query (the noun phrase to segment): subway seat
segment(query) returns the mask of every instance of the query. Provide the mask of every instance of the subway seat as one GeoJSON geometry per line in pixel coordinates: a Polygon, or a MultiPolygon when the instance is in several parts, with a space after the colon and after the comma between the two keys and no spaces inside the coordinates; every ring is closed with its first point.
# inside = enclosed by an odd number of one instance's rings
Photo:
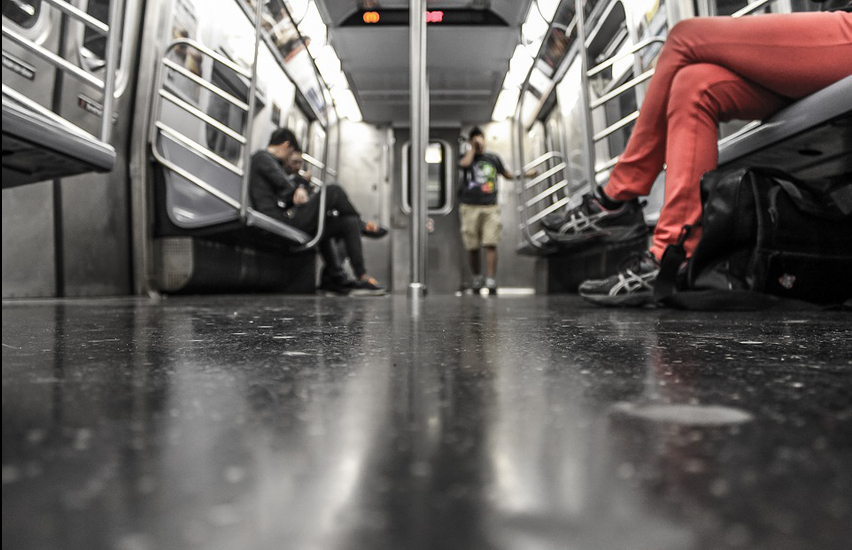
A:
{"type": "Polygon", "coordinates": [[[852,173],[852,75],[831,85],[786,107],[763,121],[750,124],[738,132],[720,141],[719,146],[719,169],[727,172],[746,167],[764,166],[782,170],[798,178],[806,180],[817,179],[852,173]]]}
{"type": "Polygon", "coordinates": [[[90,172],[109,172],[115,167],[117,153],[113,147],[40,105],[3,85],[2,90],[2,148],[3,152],[2,173],[3,188],[11,187],[90,172]]]}

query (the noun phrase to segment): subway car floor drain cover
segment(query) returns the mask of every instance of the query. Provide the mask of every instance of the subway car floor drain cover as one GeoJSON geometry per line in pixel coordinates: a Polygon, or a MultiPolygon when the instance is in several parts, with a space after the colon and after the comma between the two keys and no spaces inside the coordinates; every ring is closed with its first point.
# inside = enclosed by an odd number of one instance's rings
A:
{"type": "Polygon", "coordinates": [[[627,403],[623,403],[612,406],[612,413],[650,421],[699,426],[707,426],[739,424],[751,421],[753,417],[750,413],[734,408],[722,406],[710,405],[664,404],[635,405],[627,403]]]}

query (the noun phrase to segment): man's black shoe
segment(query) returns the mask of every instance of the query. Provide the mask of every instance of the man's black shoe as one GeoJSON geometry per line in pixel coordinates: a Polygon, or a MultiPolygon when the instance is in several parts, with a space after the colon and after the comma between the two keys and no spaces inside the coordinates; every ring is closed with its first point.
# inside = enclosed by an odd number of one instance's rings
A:
{"type": "Polygon", "coordinates": [[[387,289],[378,283],[378,281],[372,277],[366,276],[362,279],[353,281],[353,286],[350,292],[350,296],[383,296],[387,294],[387,289]]]}
{"type": "Polygon", "coordinates": [[[545,217],[542,221],[546,234],[555,242],[563,246],[579,245],[594,241],[610,243],[620,242],[647,235],[648,229],[644,219],[641,203],[637,199],[621,202],[610,199],[598,188],[594,194],[585,194],[580,205],[567,211],[545,217]]]}
{"type": "Polygon", "coordinates": [[[367,237],[374,238],[380,238],[384,236],[388,233],[388,229],[376,223],[371,221],[367,222],[361,221],[361,234],[367,237]]]}
{"type": "Polygon", "coordinates": [[[621,266],[618,273],[605,279],[583,281],[579,288],[579,293],[584,299],[600,305],[638,307],[653,303],[654,284],[657,278],[660,268],[660,262],[648,251],[631,257],[621,266]]]}
{"type": "Polygon", "coordinates": [[[355,286],[355,281],[344,279],[330,279],[323,278],[317,290],[319,294],[327,296],[348,296],[355,286]]]}

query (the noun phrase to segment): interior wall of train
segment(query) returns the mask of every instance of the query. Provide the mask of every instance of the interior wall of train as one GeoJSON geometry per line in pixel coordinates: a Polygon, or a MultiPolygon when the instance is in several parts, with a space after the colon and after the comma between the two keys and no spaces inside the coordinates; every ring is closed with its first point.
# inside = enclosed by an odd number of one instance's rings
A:
{"type": "MultiPolygon", "coordinates": [[[[111,12],[109,0],[3,0],[3,93],[34,110],[47,110],[58,116],[57,125],[96,136],[105,119],[103,81],[107,80],[108,35],[117,43],[109,144],[116,156],[111,169],[35,179],[59,160],[29,166],[27,185],[7,184],[7,138],[4,130],[3,244],[3,298],[105,296],[198,290],[310,290],[286,275],[298,271],[298,279],[317,279],[317,256],[290,245],[303,237],[253,217],[242,187],[249,154],[264,147],[273,128],[292,127],[304,147],[306,166],[318,183],[340,181],[364,216],[391,228],[386,239],[365,241],[367,269],[396,292],[403,292],[409,280],[411,201],[409,170],[411,153],[408,24],[372,24],[364,13],[405,13],[407,1],[270,0],[263,5],[255,68],[255,0],[122,0],[116,27],[103,30],[111,12]]],[[[611,0],[563,1],[459,0],[440,2],[428,26],[427,57],[431,122],[426,156],[428,205],[427,287],[437,294],[460,291],[471,276],[459,235],[457,190],[461,173],[457,164],[472,126],[484,128],[489,149],[498,153],[512,170],[535,169],[542,177],[500,181],[503,228],[498,275],[502,287],[541,292],[554,291],[537,224],[544,215],[575,203],[591,186],[604,181],[626,143],[666,32],[678,21],[699,15],[816,10],[820,4],[803,0],[611,0]],[[452,26],[454,13],[478,14],[475,24],[452,26]]],[[[649,200],[647,220],[652,225],[662,203],[663,174],[649,200]]],[[[723,125],[723,138],[744,127],[737,123],[723,125]]]]}

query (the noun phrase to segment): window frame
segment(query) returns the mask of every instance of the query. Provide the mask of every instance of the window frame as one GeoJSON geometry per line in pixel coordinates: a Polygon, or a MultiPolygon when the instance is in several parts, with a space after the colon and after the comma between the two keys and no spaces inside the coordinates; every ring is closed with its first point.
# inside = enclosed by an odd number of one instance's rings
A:
{"type": "MultiPolygon", "coordinates": [[[[454,205],[453,165],[452,158],[453,153],[450,144],[446,140],[436,139],[429,139],[429,145],[436,144],[441,145],[442,151],[442,162],[444,166],[444,180],[443,184],[446,200],[444,205],[439,208],[427,208],[427,215],[448,215],[453,211],[454,205]]],[[[404,214],[409,215],[413,212],[411,203],[409,173],[409,161],[411,150],[411,141],[406,141],[402,146],[401,154],[402,160],[402,175],[401,179],[402,187],[402,196],[401,207],[404,214]]]]}

